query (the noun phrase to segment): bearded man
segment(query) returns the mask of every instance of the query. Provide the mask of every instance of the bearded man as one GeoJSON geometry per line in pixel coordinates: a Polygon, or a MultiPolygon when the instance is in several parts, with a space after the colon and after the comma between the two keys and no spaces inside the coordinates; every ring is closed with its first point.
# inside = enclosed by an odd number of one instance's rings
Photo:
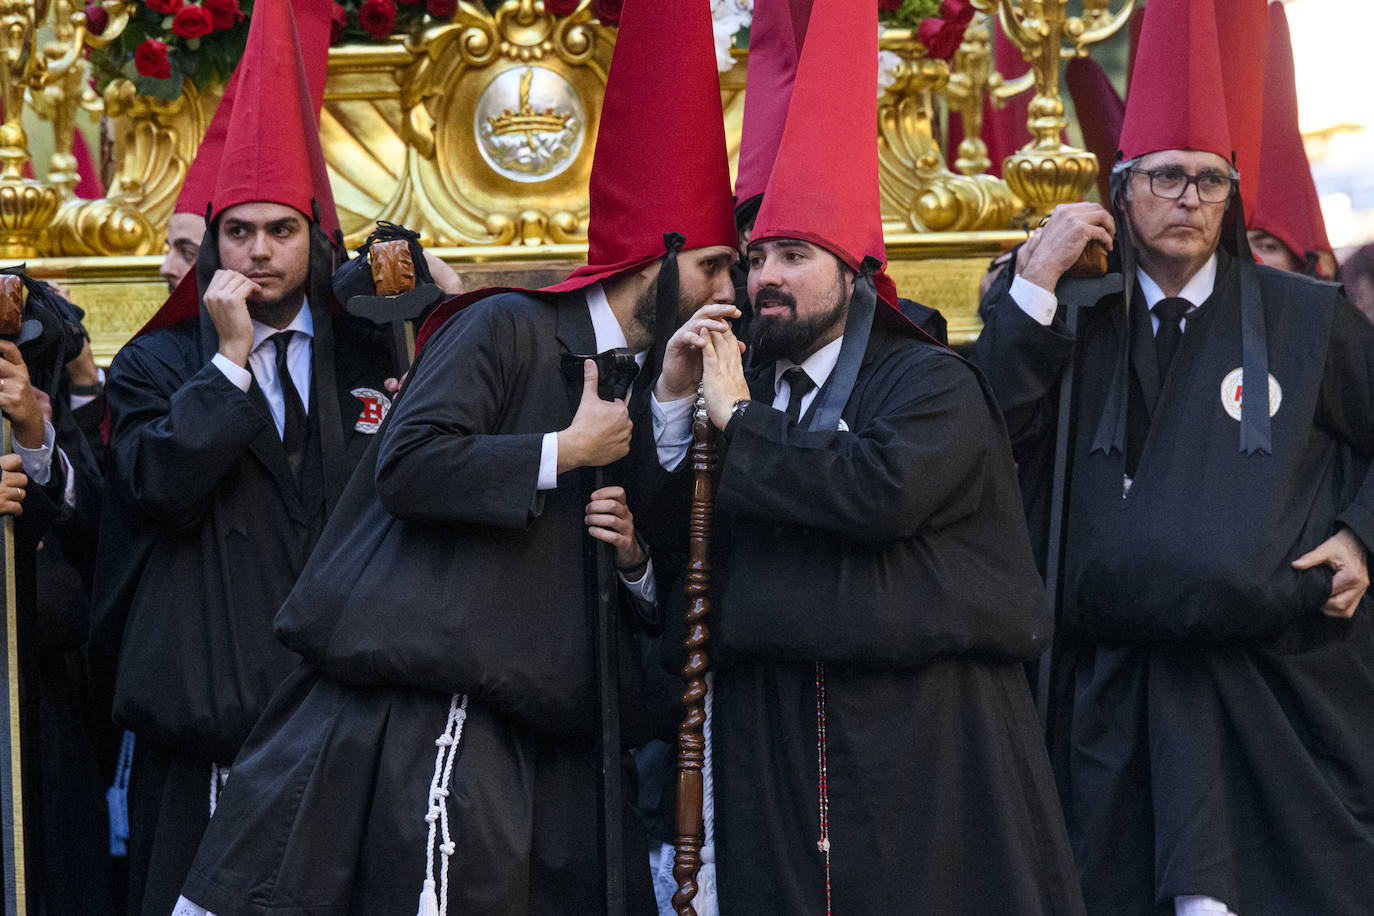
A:
{"type": "Polygon", "coordinates": [[[741,368],[741,345],[720,315],[698,314],[673,336],[654,394],[658,450],[665,467],[677,467],[687,445],[692,396],[701,382],[710,422],[721,432],[711,567],[717,572],[710,658],[716,663],[710,726],[717,895],[722,913],[981,913],[1056,914],[1081,912],[1069,847],[1022,666],[1047,646],[1050,622],[1021,514],[1009,444],[997,412],[975,369],[911,324],[879,268],[884,258],[877,180],[876,111],[876,6],[866,24],[845,0],[815,0],[779,152],[748,244],[752,358],[748,372],[741,368]]]}

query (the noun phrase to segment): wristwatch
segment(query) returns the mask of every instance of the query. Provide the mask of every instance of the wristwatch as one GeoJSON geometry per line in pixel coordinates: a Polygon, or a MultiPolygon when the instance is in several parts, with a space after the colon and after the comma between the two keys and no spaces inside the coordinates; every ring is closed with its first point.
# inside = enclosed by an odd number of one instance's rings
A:
{"type": "Polygon", "coordinates": [[[731,409],[731,419],[742,416],[746,409],[750,405],[751,400],[747,398],[741,398],[734,402],[731,409]]]}

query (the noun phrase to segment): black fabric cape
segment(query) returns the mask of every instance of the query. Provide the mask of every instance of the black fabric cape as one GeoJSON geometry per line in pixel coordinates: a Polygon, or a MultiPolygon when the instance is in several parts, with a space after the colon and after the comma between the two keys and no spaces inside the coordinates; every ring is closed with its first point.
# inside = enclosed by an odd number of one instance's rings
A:
{"type": "Polygon", "coordinates": [[[130,908],[160,915],[170,910],[209,811],[210,764],[231,762],[277,685],[299,660],[275,639],[271,622],[314,545],[336,493],[326,485],[328,464],[355,462],[373,436],[361,429],[365,406],[352,392],[365,387],[379,393],[393,370],[384,328],[315,307],[307,451],[301,486],[296,487],[264,396],[255,383],[243,393],[210,361],[217,345],[208,317],[200,316],[130,341],[114,359],[105,386],[111,421],[111,446],[96,572],[91,649],[100,663],[114,666],[114,720],[138,734],[130,792],[130,908]],[[322,407],[334,400],[345,454],[323,454],[322,407]],[[334,379],[333,390],[321,390],[321,377],[334,379]]]}
{"type": "Polygon", "coordinates": [[[1033,520],[1046,518],[1057,380],[1077,348],[1078,378],[1075,401],[1062,627],[1054,692],[1053,756],[1090,913],[1172,914],[1174,896],[1206,894],[1245,914],[1366,914],[1374,897],[1374,707],[1364,700],[1374,686],[1374,638],[1368,596],[1350,621],[1327,618],[1319,612],[1331,586],[1331,570],[1294,571],[1289,563],[1346,524],[1366,546],[1374,542],[1374,483],[1366,473],[1374,443],[1374,331],[1332,286],[1266,268],[1237,264],[1222,252],[1214,294],[1191,317],[1167,378],[1157,379],[1145,311],[1127,317],[1117,296],[1083,312],[1076,343],[1058,317],[1049,328],[1034,323],[1006,293],[989,309],[976,354],[1005,408],[1021,460],[1033,520]],[[1239,272],[1257,269],[1267,327],[1274,454],[1240,455],[1238,422],[1225,410],[1226,378],[1241,365],[1239,272]],[[1111,370],[1132,338],[1131,448],[1140,454],[1132,485],[1123,496],[1124,455],[1089,451],[1111,370]]]}
{"type": "MultiPolygon", "coordinates": [[[[324,523],[327,504],[338,496],[325,492],[322,475],[306,470],[299,490],[291,478],[280,439],[256,383],[245,394],[232,384],[202,350],[198,317],[129,342],[109,369],[107,391],[111,420],[111,463],[108,480],[122,510],[112,522],[132,530],[111,532],[134,539],[103,551],[97,574],[106,590],[104,614],[124,618],[114,704],[116,719],[143,737],[174,746],[208,761],[231,761],[274,689],[297,662],[275,639],[271,621],[303,566],[324,523]],[[131,645],[166,645],[165,662],[135,669],[128,655],[131,645]],[[238,697],[224,697],[220,683],[235,674],[238,697]]],[[[336,391],[322,392],[312,383],[307,467],[320,461],[319,399],[337,399],[349,463],[356,462],[373,436],[356,428],[363,406],[352,389],[381,389],[392,368],[382,328],[345,315],[331,315],[336,391]]]]}
{"type": "Polygon", "coordinates": [[[825,669],[833,910],[838,913],[1080,913],[1081,904],[1046,754],[1020,662],[1040,654],[1050,640],[1050,618],[1029,549],[1006,434],[976,371],[949,350],[896,334],[878,321],[844,417],[848,430],[812,433],[772,408],[772,364],[749,373],[753,402],[725,431],[716,507],[723,576],[713,629],[712,660],[717,665],[713,732],[719,893],[723,913],[821,913],[826,904],[824,857],[819,849],[816,662],[825,669]]]}
{"type": "MultiPolygon", "coordinates": [[[[429,783],[453,692],[481,689],[481,684],[444,682],[450,618],[508,640],[507,651],[583,668],[571,674],[551,670],[550,681],[593,684],[585,506],[592,487],[588,468],[566,472],[552,491],[536,490],[542,434],[570,425],[583,387],[562,373],[560,354],[593,352],[595,337],[581,294],[544,298],[510,293],[485,298],[456,314],[427,342],[379,444],[374,496],[395,516],[429,525],[445,567],[420,580],[396,576],[392,597],[374,608],[378,651],[364,658],[350,645],[312,660],[280,689],[238,759],[183,893],[219,915],[414,916],[425,874],[429,783]],[[456,568],[461,588],[447,589],[455,610],[443,618],[417,613],[416,593],[441,588],[456,568]],[[572,634],[579,646],[547,645],[550,633],[572,634]]],[[[510,715],[477,694],[471,699],[447,803],[456,847],[449,868],[449,912],[487,914],[593,913],[602,911],[604,872],[597,841],[596,703],[589,688],[556,732],[529,724],[546,718],[536,711],[510,715]]],[[[624,815],[630,913],[654,913],[645,844],[627,804],[624,815]]],[[[346,544],[345,499],[321,542],[319,556],[346,544]]],[[[502,653],[492,652],[482,683],[503,682],[502,653]]],[[[334,609],[298,607],[292,613],[334,613],[334,609]]],[[[564,709],[568,696],[548,699],[564,709]]]]}

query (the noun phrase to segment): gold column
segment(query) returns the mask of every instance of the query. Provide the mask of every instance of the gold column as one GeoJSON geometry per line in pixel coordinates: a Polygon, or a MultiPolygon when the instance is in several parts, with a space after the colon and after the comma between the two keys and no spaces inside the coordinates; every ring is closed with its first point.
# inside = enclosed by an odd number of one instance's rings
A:
{"type": "MultiPolygon", "coordinates": [[[[1068,0],[995,0],[1001,27],[1032,65],[1036,91],[1029,107],[1029,125],[1033,140],[1003,163],[1003,177],[1035,215],[1046,215],[1058,204],[1079,200],[1097,178],[1098,164],[1093,154],[1061,143],[1060,135],[1067,126],[1059,90],[1060,61],[1063,57],[1087,55],[1089,46],[1109,38],[1129,21],[1136,0],[1125,0],[1115,14],[1108,11],[1110,0],[1082,0],[1084,14],[1080,17],[1067,16],[1068,0]]],[[[975,4],[989,11],[988,0],[975,4]]]]}
{"type": "MultiPolygon", "coordinates": [[[[37,27],[48,13],[47,0],[0,0],[0,100],[4,107],[4,120],[0,127],[0,257],[36,257],[38,236],[54,216],[59,202],[58,192],[49,183],[23,178],[23,168],[29,157],[22,117],[26,87],[41,83],[46,66],[45,59],[34,53],[37,27]]],[[[75,29],[84,36],[85,20],[83,13],[75,29]]]]}
{"type": "MultiPolygon", "coordinates": [[[[946,62],[931,58],[910,29],[885,31],[880,46],[897,54],[901,62],[894,72],[895,79],[878,103],[879,182],[885,228],[889,234],[904,232],[961,232],[1006,229],[1021,205],[1006,184],[988,175],[955,174],[948,169],[932,129],[934,94],[953,82],[957,92],[975,93],[976,76],[952,76],[946,62]]],[[[976,71],[979,47],[966,41],[961,48],[966,63],[976,71]]],[[[983,90],[976,89],[979,107],[983,90]]]]}

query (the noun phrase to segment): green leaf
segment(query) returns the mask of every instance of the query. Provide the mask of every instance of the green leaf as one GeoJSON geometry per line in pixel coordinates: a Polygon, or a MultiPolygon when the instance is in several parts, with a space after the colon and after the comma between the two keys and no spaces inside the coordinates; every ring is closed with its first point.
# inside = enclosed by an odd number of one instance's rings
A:
{"type": "Polygon", "coordinates": [[[136,90],[140,95],[167,100],[174,100],[180,95],[184,79],[174,66],[171,79],[159,79],[138,75],[133,78],[136,90]]]}

